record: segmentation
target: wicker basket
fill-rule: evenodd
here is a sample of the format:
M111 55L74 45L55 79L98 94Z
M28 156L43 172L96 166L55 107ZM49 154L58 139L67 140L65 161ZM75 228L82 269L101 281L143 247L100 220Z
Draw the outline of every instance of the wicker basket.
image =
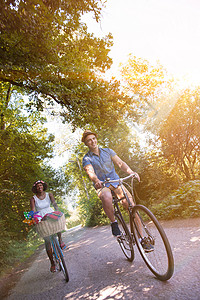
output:
M36 225L36 230L38 234L42 237L46 237L56 233L59 232L66 230L66 222L64 214L56 221L48 220L42 221L37 224Z

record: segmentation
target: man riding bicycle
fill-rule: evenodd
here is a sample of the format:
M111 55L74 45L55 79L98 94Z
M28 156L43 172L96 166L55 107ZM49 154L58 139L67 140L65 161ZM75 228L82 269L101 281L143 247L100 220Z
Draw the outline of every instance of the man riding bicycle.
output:
M111 190L113 190L119 199L123 198L123 193L121 187L118 186L118 183L106 184L106 188L102 186L102 182L107 178L114 180L119 178L119 177L115 170L114 163L123 171L129 174L134 174L136 178L140 181L139 175L130 168L125 162L121 160L113 150L109 148L102 148L98 147L97 140L97 134L89 130L87 130L83 133L82 140L89 149L87 153L83 158L83 167L91 180L93 181L93 184L97 192L99 198L101 199L104 210L111 222L112 234L116 236L120 235L120 231L116 219L115 221L114 211L112 203L112 195ZM132 204L134 205L130 193L126 190L126 191ZM127 208L127 202L123 200L122 201L123 206Z
M129 174L134 174L137 180L140 181L139 175L130 168L112 149L108 148L102 148L98 147L97 140L97 134L89 130L85 130L83 134L82 139L86 146L88 146L89 150L83 158L83 167L89 177L93 182L93 184L97 192L98 197L101 199L103 208L111 223L112 234L116 237L121 235L120 229L119 229L117 221L115 219L113 204L112 203L113 199L111 191L114 191L118 199L122 199L122 204L127 210L128 205L121 188L118 183L114 183L110 184L108 182L104 188L101 183L106 179L109 178L113 180L119 179L119 177L115 170L114 163L123 171ZM146 252L152 250L152 246L148 244L141 240L142 245ZM130 202L134 205L130 192L124 187L125 190L129 198Z

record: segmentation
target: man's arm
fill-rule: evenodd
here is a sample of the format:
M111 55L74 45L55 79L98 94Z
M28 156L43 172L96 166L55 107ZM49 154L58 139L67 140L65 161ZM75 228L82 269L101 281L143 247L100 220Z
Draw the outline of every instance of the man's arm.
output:
M140 180L140 179L139 175L135 172L123 161L116 155L115 154L112 158L113 162L123 171L129 174L130 176L130 174L134 174L139 182Z
M102 186L101 182L96 175L94 171L94 169L92 165L90 164L89 164L85 166L84 169L88 175L91 181L92 180L94 182L96 190L97 189L102 187Z

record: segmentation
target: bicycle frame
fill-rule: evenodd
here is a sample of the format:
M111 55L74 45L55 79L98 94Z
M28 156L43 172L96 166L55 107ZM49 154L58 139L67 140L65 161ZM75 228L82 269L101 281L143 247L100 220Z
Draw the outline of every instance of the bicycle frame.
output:
M55 259L58 260L59 260L59 257L57 253L57 250L54 243L54 237L57 238L56 235L52 235L51 237L50 235L50 239L53 250L54 256L55 254ZM60 247L60 250L63 256L63 253Z
M134 205L136 205L136 201L134 193L133 181L135 177L133 174L130 175L124 178L120 178L119 180L112 180L108 179L105 181L104 181L105 183L110 182L108 183L115 182L119 182L119 185L121 188L128 204L129 220L133 243L135 243L134 240L134 236L133 238L134 232L133 227L135 215L133 212L133 209L134 207L131 202L124 188L123 182L130 178L132 178L131 184L131 188L127 183L124 184L128 185L131 190L131 194ZM118 202L119 202L124 199L118 199L114 193L113 198L113 203L114 205L120 213L121 215L120 207L119 209ZM139 216L141 215L137 215L146 231L148 235L151 239L153 242L153 238L148 230L141 217ZM142 237L139 231L137 232L141 239ZM114 192L113 190L112 192Z
M59 267L59 271L62 271L64 275L66 282L70 281L69 280L69 277L67 269L65 262L63 253L57 239L56 235L55 234L50 236L50 239L53 250L53 257L54 255L56 266L58 263Z

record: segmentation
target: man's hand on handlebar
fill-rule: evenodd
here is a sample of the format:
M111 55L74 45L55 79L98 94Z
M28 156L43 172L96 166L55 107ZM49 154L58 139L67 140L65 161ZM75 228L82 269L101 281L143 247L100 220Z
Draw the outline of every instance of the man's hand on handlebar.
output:
M130 173L135 175L134 176L138 181L139 182L140 182L140 178L138 174L139 173L134 172Z
M102 188L102 182L99 180L95 182L95 188L98 189Z

